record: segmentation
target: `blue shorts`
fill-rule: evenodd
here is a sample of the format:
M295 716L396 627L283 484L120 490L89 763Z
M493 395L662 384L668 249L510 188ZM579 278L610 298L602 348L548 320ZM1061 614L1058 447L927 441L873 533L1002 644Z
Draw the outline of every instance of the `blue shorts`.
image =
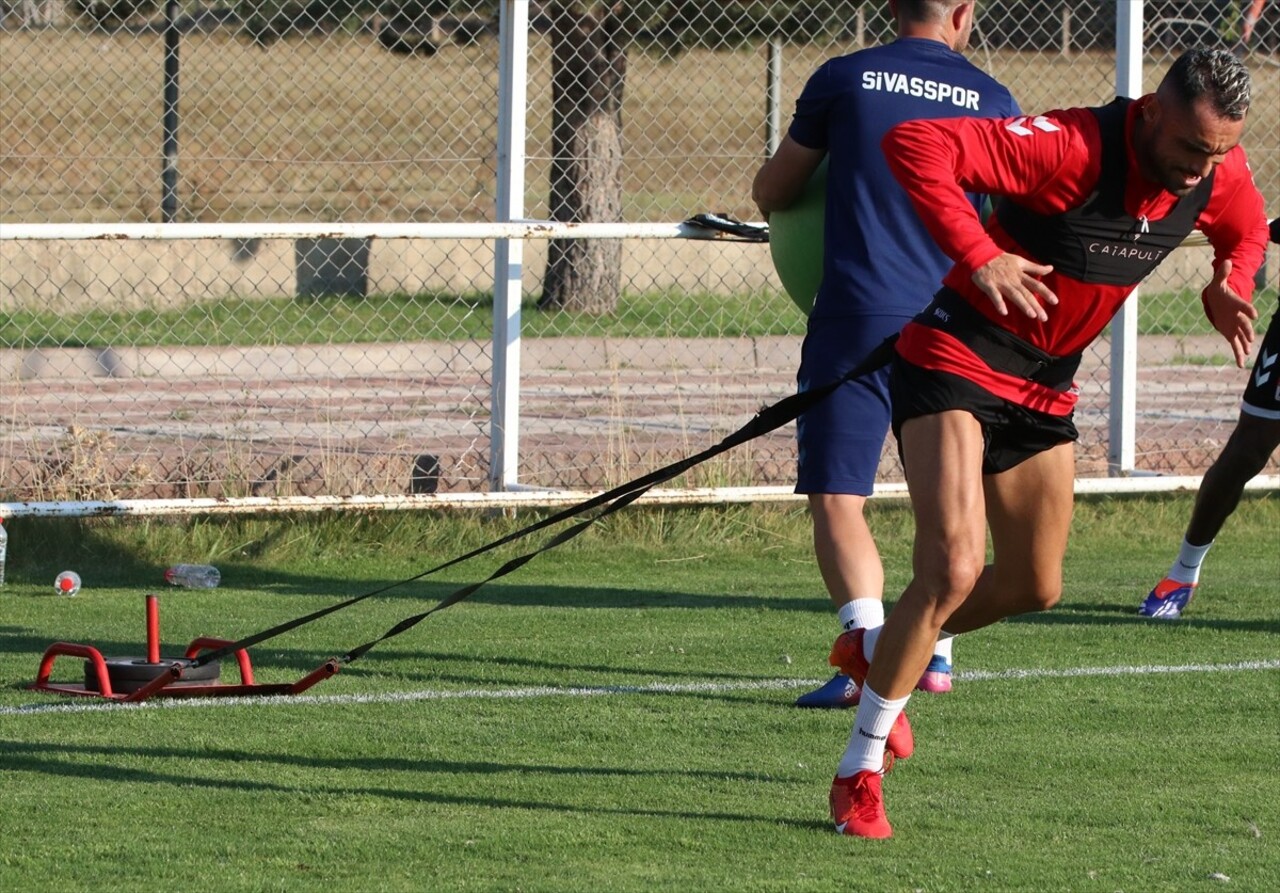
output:
M797 494L847 494L867 496L871 494L891 419L888 366L866 376L846 383L797 419L798 459ZM834 381L851 369L885 339L899 332L912 315L885 314L811 320L803 345L801 364L796 378L800 392Z

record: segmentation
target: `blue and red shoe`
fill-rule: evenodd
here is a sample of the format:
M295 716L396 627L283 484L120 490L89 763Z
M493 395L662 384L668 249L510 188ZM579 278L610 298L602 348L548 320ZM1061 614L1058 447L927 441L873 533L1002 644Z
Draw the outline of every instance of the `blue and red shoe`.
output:
M1175 620L1180 618L1182 612L1190 603L1198 584L1178 582L1170 578L1165 578L1158 583L1145 598L1137 611L1140 616L1163 620Z
M850 677L842 673L836 673L831 679L818 688L799 697L795 702L795 706L803 708L838 709L856 707L859 701L861 692L860 686Z

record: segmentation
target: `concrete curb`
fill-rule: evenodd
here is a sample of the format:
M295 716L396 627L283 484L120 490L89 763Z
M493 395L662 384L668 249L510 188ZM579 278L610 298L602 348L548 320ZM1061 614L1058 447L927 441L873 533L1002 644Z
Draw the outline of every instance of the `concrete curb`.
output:
M49 348L0 350L0 380L135 378L180 379L198 377L254 379L267 378L322 378L364 375L430 376L488 367L492 361L488 342L463 341L280 346ZM523 340L520 355L525 368L547 371L678 370L768 372L793 369L799 362L800 335L719 339L599 338L551 338Z
M49 348L0 350L0 380L135 378L180 379L198 377L254 379L267 378L322 378L361 375L433 376L488 367L492 361L488 342L405 342L332 345L191 347ZM789 373L799 365L801 335L727 338L549 338L525 339L521 345L522 363L527 370L605 372L612 370ZM1197 336L1146 336L1138 342L1142 366L1204 364L1207 359L1228 356L1228 346L1216 335ZM1109 344L1104 338L1086 354L1085 368L1097 369L1109 355Z

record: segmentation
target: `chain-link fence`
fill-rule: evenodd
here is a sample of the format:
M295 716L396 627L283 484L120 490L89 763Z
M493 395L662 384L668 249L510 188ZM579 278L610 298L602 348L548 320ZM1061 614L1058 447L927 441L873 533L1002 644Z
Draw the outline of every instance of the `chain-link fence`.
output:
M0 241L0 499L22 500L468 492L488 489L493 392L494 243L477 239L259 238L227 239ZM499 2L327 0L212 3L153 0L0 0L0 227L37 223L362 223L494 221L500 171ZM704 210L755 219L749 184L806 78L824 59L892 37L886 2L684 2L663 3L529 3L523 213L531 219L674 222ZM518 479L529 486L582 489L623 481L716 441L762 405L792 392L804 320L780 289L764 245L631 238L523 243ZM1136 470L1198 474L1232 429L1245 379L1199 312L1207 249L1184 249L1142 288ZM1007 84L1026 111L1106 103L1116 92L1115 2L995 0L982 4L970 58ZM1241 37L1252 2L1146 2L1146 90L1186 45L1237 46L1255 75L1255 101L1245 142L1271 215L1280 213L1280 0L1265 3L1246 44ZM794 472L793 430L785 429L726 455L682 482L690 486L788 485ZM1082 373L1080 475L1107 474L1109 349L1105 340L1089 351ZM1265 322L1276 302L1273 276L1258 300ZM890 447L881 478L901 479Z

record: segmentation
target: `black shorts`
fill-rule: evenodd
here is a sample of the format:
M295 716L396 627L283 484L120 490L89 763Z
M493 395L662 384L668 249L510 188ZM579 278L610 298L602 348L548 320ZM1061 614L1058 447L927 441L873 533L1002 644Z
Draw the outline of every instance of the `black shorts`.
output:
M974 416L982 426L984 442L982 470L984 474L994 474L1009 470L1031 457L1063 443L1075 442L1080 437L1071 416L1056 416L1030 409L996 396L973 382L954 374L929 370L905 361L901 356L895 356L890 374L890 388L893 410L892 428L899 445L899 455L901 459L901 427L906 420L950 410L963 410Z
M1272 318L1260 347L1245 390L1241 409L1243 413L1267 420L1280 420L1280 309Z

